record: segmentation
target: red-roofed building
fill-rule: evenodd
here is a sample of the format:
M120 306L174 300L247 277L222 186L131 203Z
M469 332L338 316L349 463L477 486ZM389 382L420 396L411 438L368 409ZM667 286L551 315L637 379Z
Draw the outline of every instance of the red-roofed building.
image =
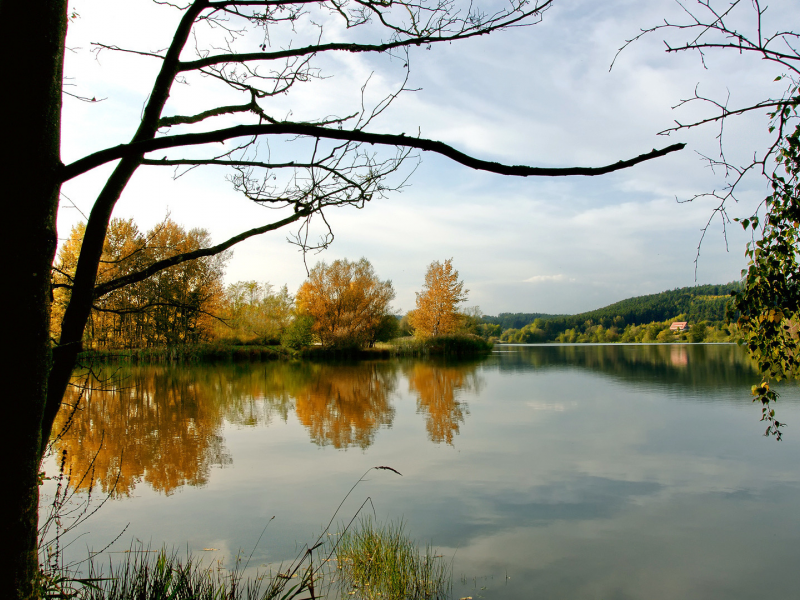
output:
M688 322L673 322L670 326L670 330L673 331L680 332L684 331L688 329Z

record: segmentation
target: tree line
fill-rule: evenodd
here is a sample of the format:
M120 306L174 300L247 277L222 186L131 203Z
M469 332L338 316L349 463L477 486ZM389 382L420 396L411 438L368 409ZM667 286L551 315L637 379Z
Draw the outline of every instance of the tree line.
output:
M503 331L497 335L498 341L517 343L566 342L593 342L724 341L735 339L739 334L736 325L728 324L727 313L731 304L732 294L740 288L738 283L687 287L626 299L599 309L574 315L551 315L539 313L501 313L497 316L484 316L482 321L499 326ZM687 321L691 330L675 333L670 331L670 325L676 321Z
M414 309L401 318L390 306L396 294L390 280L381 280L368 259L318 262L294 296L285 285L278 289L265 282L243 281L224 286L225 266L231 255L230 251L165 268L149 278L115 290L95 300L84 334L84 347L98 349L144 348L216 341L228 344L282 345L293 350L315 345L338 350L362 348L408 335L423 340L451 334L469 335L503 343L727 341L739 335L736 325L726 323L726 311L738 283L688 287L627 299L596 310L574 315L550 315L542 313L502 313L496 317L483 315L478 307L462 308L469 295L450 259L430 263ZM206 229L186 229L168 218L144 233L132 219L112 219L104 245L96 286L118 279L176 255L204 248L210 243ZM57 340L63 312L70 298L70 290L86 225L77 224L61 248L53 274L52 337ZM689 331L674 332L669 329L673 321L689 321Z
M421 291L417 295L416 308L400 319L390 305L396 294L390 280L381 280L368 259L318 262L294 296L285 285L278 289L266 282L242 281L224 286L225 265L232 255L230 251L177 264L159 271L151 277L111 291L95 300L83 336L83 348L106 350L159 347L217 341L228 344L282 345L294 350L314 345L340 350L363 348L407 334L423 339L456 333L481 335L487 331L478 311L458 309L469 295L450 259L429 265ZM144 233L132 219L111 219L103 250L96 285L100 287L165 260L209 246L209 233L203 229L188 230L168 218ZM60 250L52 275L53 307L50 336L57 341L64 312L70 300L79 252L85 233L85 224L76 225Z

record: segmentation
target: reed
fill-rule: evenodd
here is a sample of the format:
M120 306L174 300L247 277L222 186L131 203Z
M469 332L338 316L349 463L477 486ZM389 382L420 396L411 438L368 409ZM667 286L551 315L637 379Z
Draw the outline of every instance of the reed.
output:
M211 343L168 347L158 347L135 349L120 349L106 350L100 349L86 350L79 355L80 364L103 363L143 364L174 363L234 362L270 360L288 358L292 355L280 346L232 345L219 343Z
M77 578L63 571L56 573L47 570L43 572L39 595L44 598L74 598L82 600L293 600L301 596L314 598L310 565L303 569L296 578L278 575L271 577L263 574L245 579L238 556L234 570L228 570L218 563L206 564L189 554L183 560L177 552L155 551L139 547L126 552L124 560L109 564L107 571L93 560L88 563L88 576Z
M435 600L449 598L452 584L450 566L428 546L422 551L405 535L403 521L386 524L378 524L369 516L364 516L354 527L347 530L341 535L335 550L336 559L340 576L339 585L344 597L353 597L368 600Z
M412 337L401 338L391 341L394 348L394 354L401 356L428 356L433 355L456 356L471 356L489 353L493 349L493 344L476 335L470 334L448 334L421 339Z

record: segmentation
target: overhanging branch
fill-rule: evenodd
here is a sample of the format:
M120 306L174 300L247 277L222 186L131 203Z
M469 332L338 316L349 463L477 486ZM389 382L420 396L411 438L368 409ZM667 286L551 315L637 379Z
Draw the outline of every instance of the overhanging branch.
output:
M251 237L277 229L306 217L312 213L307 209L299 211L293 215L277 222L243 232L215 246L201 249L181 254L159 261L140 271L94 286L94 299L99 298L119 288L142 281L158 272L188 261L216 255L224 251L238 243Z
M538 16L550 7L553 0L546 0L540 4L536 4L526 10L521 10L522 3L518 8L493 15L486 20L474 21L470 19L463 20L461 29L445 34L444 23L440 23L429 31L429 35L415 35L414 31L401 27L390 25L378 15L383 25L400 34L404 34L408 37L378 44L343 43L339 42L312 45L270 52L220 54L207 56L193 61L182 61L178 70L184 72L219 64L277 60L294 57L307 56L330 51L344 51L354 53L379 53L404 47L428 45L435 43L456 41L484 35L500 30L518 26L527 19ZM210 3L207 7L220 8L224 5L232 3Z
M61 181L66 181L106 163L122 158L140 156L158 150L226 141L233 138L266 135L289 135L412 148L424 151L430 151L447 157L472 169L513 176L547 176L552 177L582 175L593 176L605 174L630 167L684 148L684 143L673 144L665 148L648 152L633 158L598 167L534 167L522 165L508 165L479 159L461 152L442 142L421 138L414 138L403 135L370 133L356 130L342 130L297 123L280 123L276 124L241 125L209 132L168 136L124 144L94 153L64 167Z

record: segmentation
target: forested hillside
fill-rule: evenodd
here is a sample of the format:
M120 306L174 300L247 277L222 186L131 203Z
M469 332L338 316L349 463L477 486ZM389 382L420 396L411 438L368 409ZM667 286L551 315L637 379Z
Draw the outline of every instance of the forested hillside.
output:
M659 293L626 299L603 308L564 318L569 322L578 323L590 319L598 322L617 317L623 317L625 324L639 324L676 318L679 315L684 315L686 321L721 321L725 319L725 310L731 291L738 289L738 282L718 285L705 285L675 289Z
M575 315L550 315L538 313L502 313L496 317L486 316L484 322L502 325L501 341L526 343L552 341L579 342L633 341L674 341L669 336L668 327L673 320L687 321L694 329L695 341L706 339L710 336L716 341L728 337L730 332L725 326L725 311L732 291L738 288L738 282L718 285L703 285L683 288L627 299L599 309ZM667 328L667 332L658 337Z
M570 316L568 315L556 315L541 313L501 313L497 316L483 315L483 322L501 326L502 330L513 328L519 329L533 322L537 319L550 319Z

